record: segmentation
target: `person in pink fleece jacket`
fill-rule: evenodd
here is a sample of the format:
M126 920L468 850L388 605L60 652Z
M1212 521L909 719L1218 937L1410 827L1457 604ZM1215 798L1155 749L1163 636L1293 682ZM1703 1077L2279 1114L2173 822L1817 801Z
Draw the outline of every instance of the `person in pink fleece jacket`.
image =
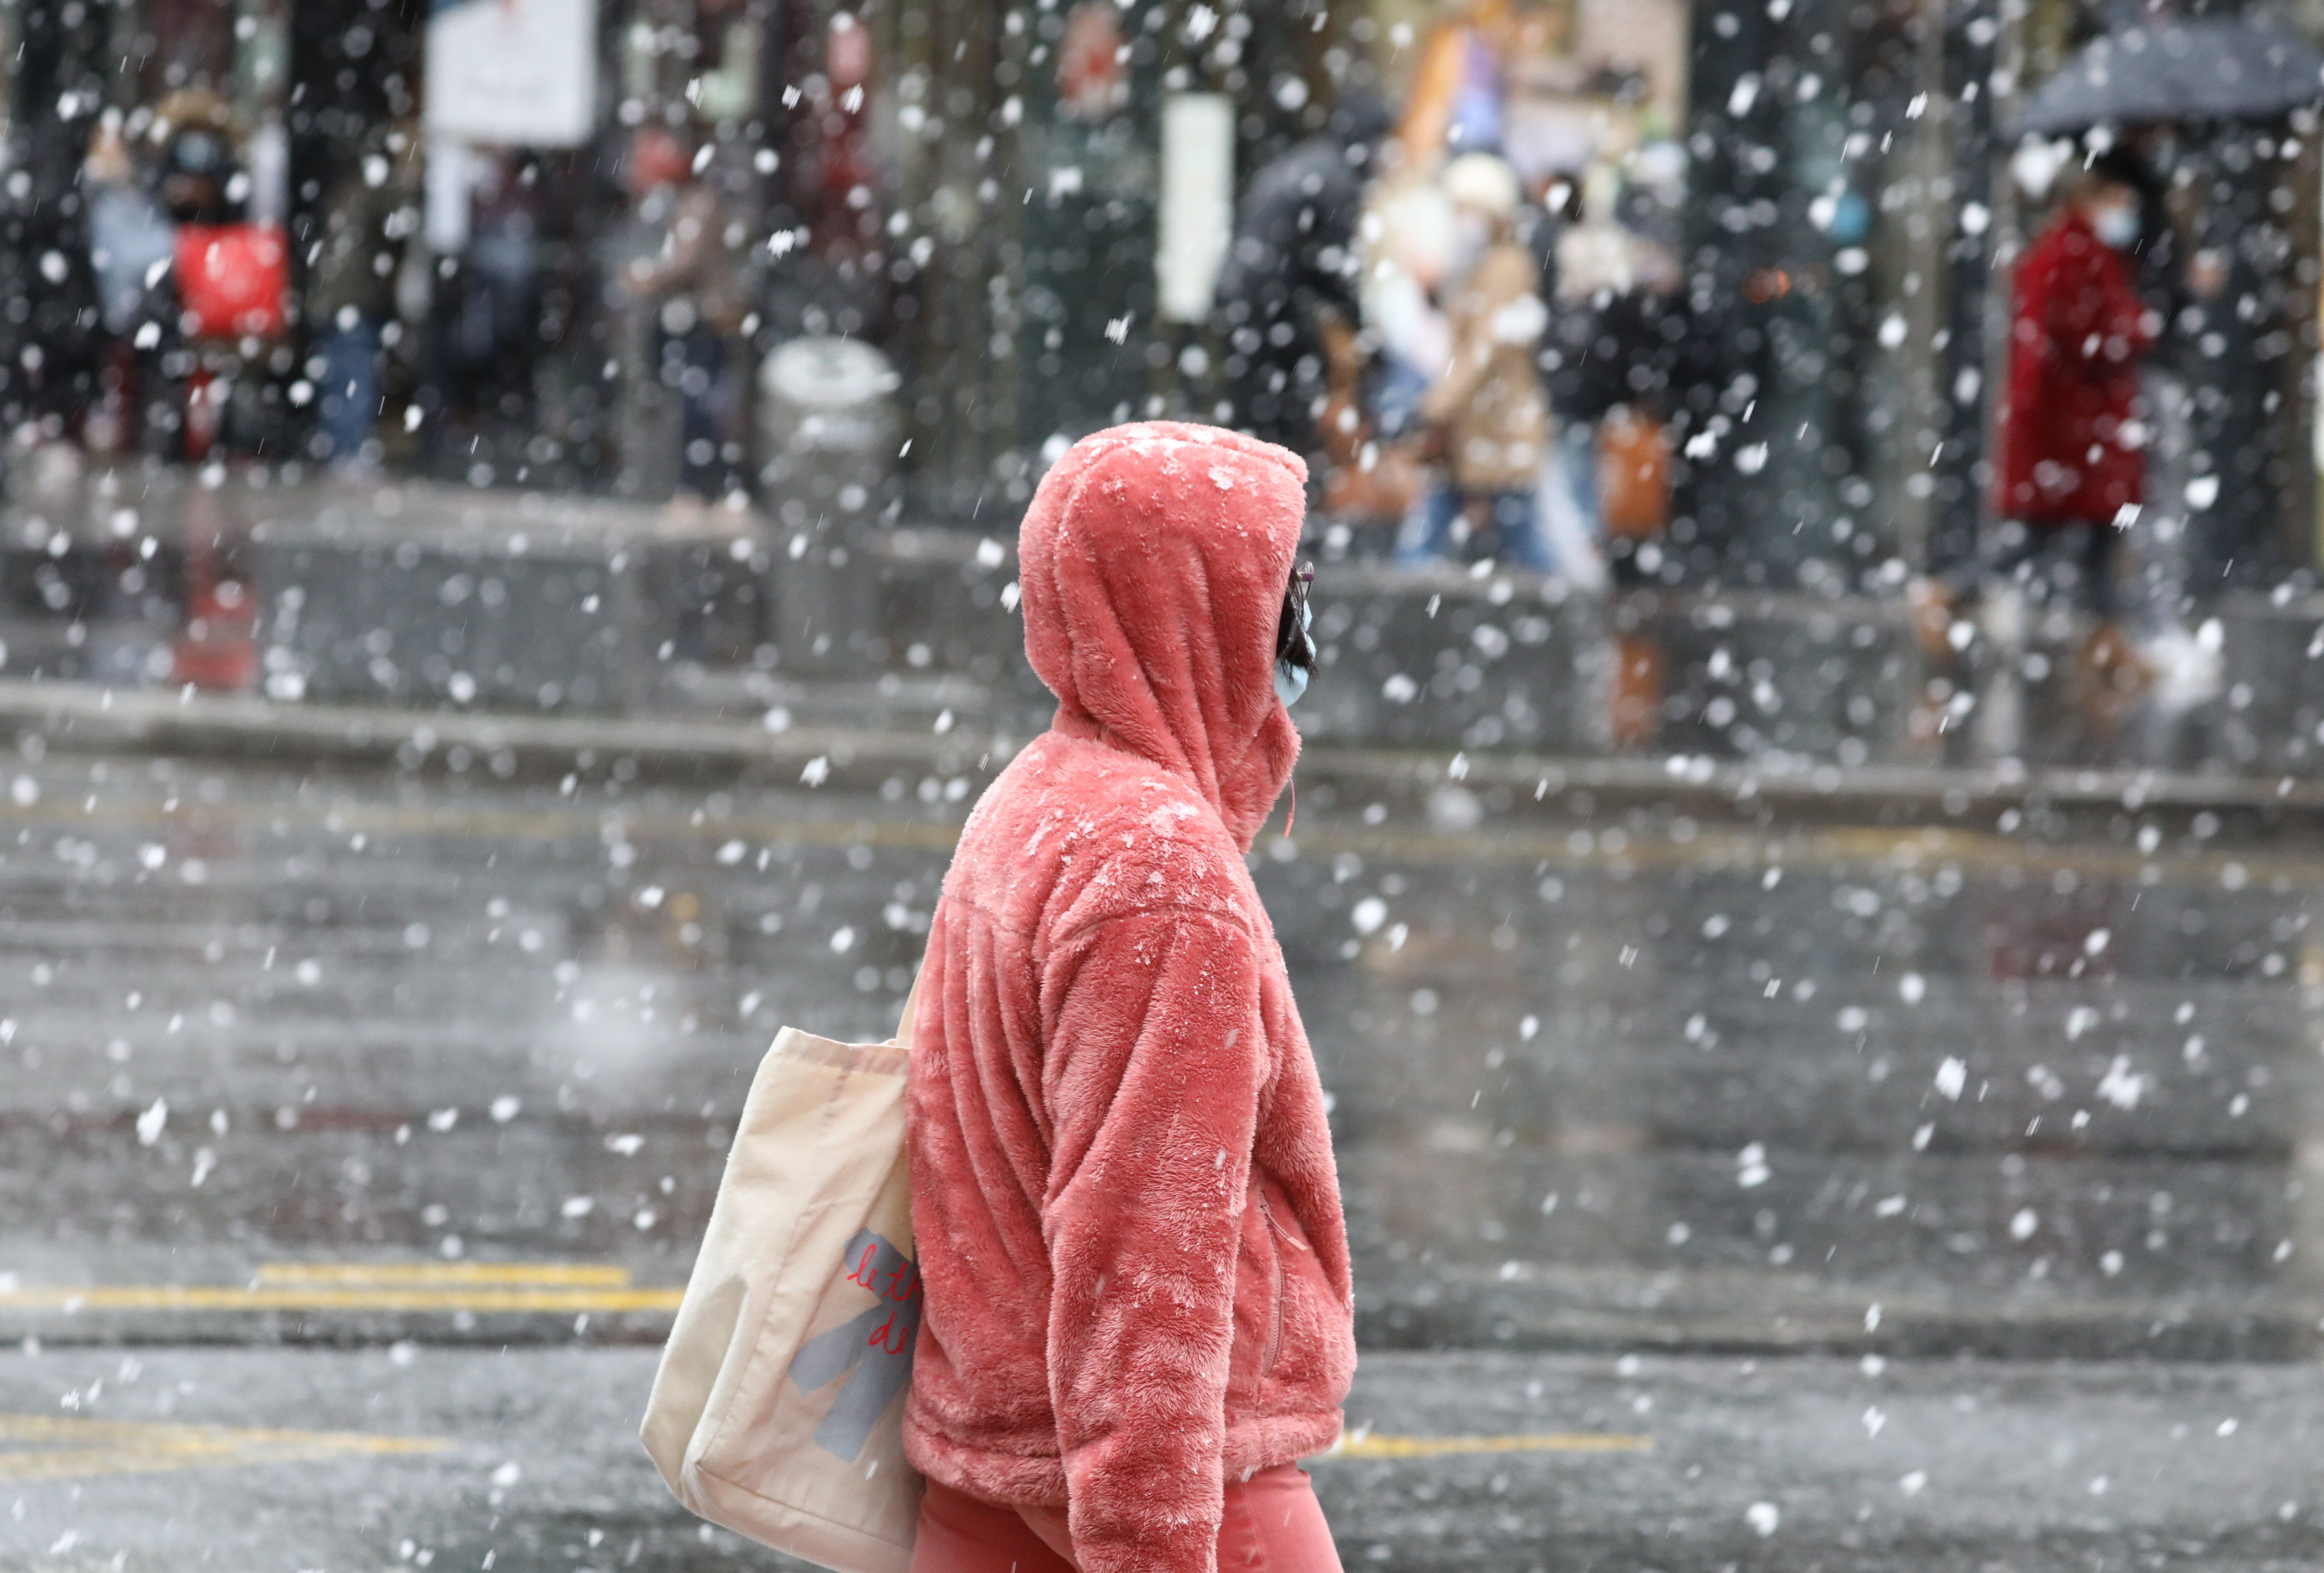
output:
M1019 1573L1199 1573L1259 1562L1287 1573L1340 1568L1299 1459L1333 1443L1355 1361L1349 1256L1323 1093L1272 930L1243 859L1291 774L1299 741L1275 680L1286 618L1305 499L1304 463L1286 450L1214 428L1152 422L1104 430L1075 445L1043 480L1020 529L1019 569L1028 657L1059 702L1054 722L1001 774L969 816L932 924L915 1025L908 1097L914 1219L926 1303L904 1424L907 1456L930 1480L914 1573L1017 1566Z

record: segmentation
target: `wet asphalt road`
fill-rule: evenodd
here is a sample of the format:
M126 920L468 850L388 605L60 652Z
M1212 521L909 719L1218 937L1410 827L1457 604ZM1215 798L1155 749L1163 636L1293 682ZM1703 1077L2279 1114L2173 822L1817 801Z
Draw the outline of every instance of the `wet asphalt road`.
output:
M1607 1568L2069 1572L2097 1568L2286 1573L2324 1563L2316 1451L2324 1421L2324 1379L2310 1366L1890 1363L1875 1374L1846 1359L1385 1354L1367 1357L1351 1412L1360 1455L1310 1463L1349 1568L1501 1570ZM370 1350L80 1350L0 1358L0 1411L48 1417L51 1478L27 1478L26 1452L0 1451L0 1563L26 1568L491 1569L504 1573L636 1568L706 1573L788 1565L683 1514L631 1439L652 1360L646 1350L521 1348L503 1353L403 1345ZM1545 1438L1562 1449L1379 1458L1400 1438ZM222 1422L245 1430L201 1433L210 1455L188 1468L184 1427Z
M1443 793L1425 814L1306 793L1295 841L1264 841L1257 862L1334 1106L1370 1357L1352 1417L1395 1437L1652 1436L1651 1452L1457 1453L1319 1465L1351 1564L1417 1568L2299 1566L2313 1563L2312 1370L2311 1355L2323 1313L2317 1031L2324 959L2307 925L2324 852L2131 810L2059 840L2006 816L1926 828L1709 819L1573 792L1504 812ZM441 1546L440 1567L759 1566L694 1532L632 1449L647 1349L685 1273L752 1064L780 1022L869 1036L892 1026L970 781L898 777L880 792L651 785L605 764L563 781L496 781L482 759L421 777L56 753L0 767L0 1334L40 1351L0 1364L1 1538L33 1566L387 1567ZM81 1442L15 1417L140 1421L446 1439L446 1451L126 1432ZM199 1475L137 1467L155 1449L207 1451Z

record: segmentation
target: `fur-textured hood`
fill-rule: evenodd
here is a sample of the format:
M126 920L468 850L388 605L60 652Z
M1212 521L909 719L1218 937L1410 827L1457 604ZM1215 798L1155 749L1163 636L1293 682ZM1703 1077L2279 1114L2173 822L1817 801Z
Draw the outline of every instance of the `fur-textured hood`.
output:
M1104 431L1074 446L1044 480L1020 531L1020 571L1028 656L1060 699L1056 722L993 782L968 820L932 924L915 1027L909 1099L915 1230L927 1304L904 1427L908 1457L929 1476L993 1503L1068 1508L1075 1559L1086 1573L1212 1573L1225 1478L1317 1452L1335 1438L1354 1359L1347 1249L1323 1094L1273 933L1243 857L1290 772L1298 741L1273 686L1274 637L1304 511L1303 466L1285 451L1212 428L1157 423Z
M1058 700L1060 729L1098 737L1192 778L1246 849L1293 771L1299 737L1272 688L1278 614L1304 522L1305 465L1286 450L1222 429L1167 421L1113 428L1075 444L1045 478L1019 530L1019 574L1028 658Z

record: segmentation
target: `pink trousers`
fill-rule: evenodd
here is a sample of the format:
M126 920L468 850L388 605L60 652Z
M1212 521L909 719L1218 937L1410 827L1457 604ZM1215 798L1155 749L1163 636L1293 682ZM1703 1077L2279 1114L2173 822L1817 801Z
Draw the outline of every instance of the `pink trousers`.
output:
M911 1573L1075 1573L1065 1510L996 1506L932 1480L927 1483ZM1227 1484L1217 1556L1218 1573L1342 1573L1333 1540L1306 1474L1287 1463Z

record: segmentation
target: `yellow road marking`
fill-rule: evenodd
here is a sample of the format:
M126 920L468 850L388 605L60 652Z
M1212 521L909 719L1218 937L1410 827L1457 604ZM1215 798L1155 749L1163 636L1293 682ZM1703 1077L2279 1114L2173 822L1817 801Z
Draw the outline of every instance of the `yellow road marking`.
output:
M575 1263L354 1262L308 1264L267 1264L258 1268L258 1284L270 1286L331 1284L390 1285L469 1285L580 1286L619 1289L630 1286L629 1270L617 1265Z
M346 1262L263 1265L251 1285L139 1284L39 1286L0 1292L0 1311L384 1311L612 1313L675 1311L682 1297L681 1289L632 1287L627 1269L615 1265L558 1262L528 1263Z
M1608 1433L1558 1433L1465 1437L1419 1437L1366 1433L1343 1437L1323 1458L1401 1459L1518 1452L1589 1453L1630 1453L1653 1450L1652 1436Z
M53 1417L0 1414L0 1482L20 1482L303 1461L346 1456L372 1457L435 1453L452 1446L442 1440L342 1432L300 1431L190 1424L107 1421ZM1582 1454L1646 1452L1655 1446L1651 1436L1607 1433L1559 1433L1471 1437L1416 1437L1370 1433L1343 1439L1322 1458L1389 1460L1529 1452Z
M0 1311L176 1312L213 1311L384 1311L509 1313L538 1312L575 1313L675 1312L682 1298L681 1289L560 1287L334 1285L235 1287L189 1285L101 1285L25 1289L0 1294Z
M452 1445L440 1440L342 1432L284 1430L193 1424L109 1421L43 1416L0 1414L0 1481L23 1482L315 1460L332 1457L402 1455L438 1452Z

